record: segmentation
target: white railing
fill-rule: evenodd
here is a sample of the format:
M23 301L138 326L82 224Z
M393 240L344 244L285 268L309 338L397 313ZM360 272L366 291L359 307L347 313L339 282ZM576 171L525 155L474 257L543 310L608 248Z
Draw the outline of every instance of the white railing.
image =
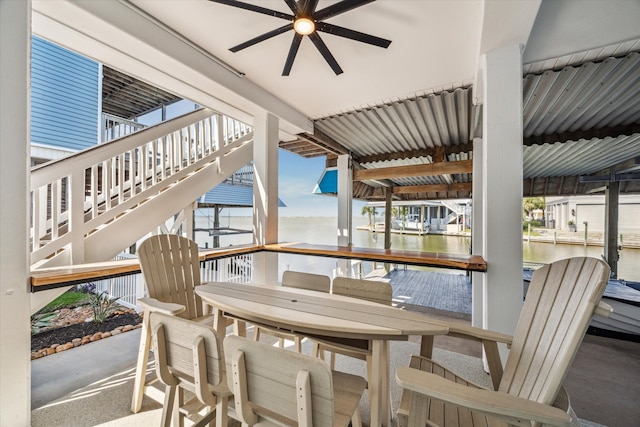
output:
M96 293L104 292L108 293L110 297L114 297L118 298L118 304L122 305L129 308L138 309L137 299L144 296L145 287L140 273L108 279L105 279L94 282ZM121 254L114 258L116 260L138 258L134 255L126 254Z
M101 142L104 143L126 136L143 129L147 127L146 125L130 120L106 113L102 113L102 129Z
M245 254L232 257L205 261L202 263L201 274L201 279L203 282L208 281L224 281L242 283L248 283L253 281L253 258L252 254Z
M246 254L227 258L208 260L201 263L201 282L214 281L221 281L241 283L247 283L252 282L253 276L253 258L252 254ZM111 298L118 298L118 304L141 311L137 301L139 298L148 297L148 293L142 276L140 273L131 275L101 280L94 282L96 293L107 292ZM114 259L124 259L137 258L135 255L121 254Z
M220 164L221 158L250 140L252 128L245 124L206 109L200 109L155 126L52 162L33 168L31 175L31 219L32 265L71 248L68 263L74 264L84 262L83 242L89 235L131 211L173 184L190 176L213 162Z
M231 177L227 178L226 182L231 183L229 184L236 185L253 186L254 178L254 169L253 165L248 165L243 167L232 175Z

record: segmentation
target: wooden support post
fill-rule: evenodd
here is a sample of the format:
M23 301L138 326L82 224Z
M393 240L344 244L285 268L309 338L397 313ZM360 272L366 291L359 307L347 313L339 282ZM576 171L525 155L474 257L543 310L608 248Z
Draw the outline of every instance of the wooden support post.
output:
M384 249L391 249L391 239L390 237L391 221L392 199L391 201L392 193L392 187L386 187L385 190L385 234Z
M220 220L219 215L222 208L215 204L214 209L214 224L213 222L214 234L215 232L213 239L213 247L216 248L220 247L220 237L218 233L220 225Z
M605 194L605 245L604 252L608 263L611 269L612 278L617 278L618 248L618 243L617 239L618 233L619 190L619 181L608 182Z

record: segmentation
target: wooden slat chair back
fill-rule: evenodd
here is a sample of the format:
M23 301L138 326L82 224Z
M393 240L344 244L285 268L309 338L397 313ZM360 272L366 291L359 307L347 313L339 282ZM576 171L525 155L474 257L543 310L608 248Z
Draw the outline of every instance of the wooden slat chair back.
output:
M282 286L316 291L321 292L329 293L331 286L331 280L329 276L310 273L287 270L283 273L282 282ZM302 339L300 335L279 330L265 326L255 325L255 329L253 337L255 341L259 341L261 334L265 333L274 336L278 338L280 347L284 348L285 339L294 341L296 351L301 352L302 345L301 341Z
M431 360L418 356L412 356L410 366L399 368L397 372L398 383L405 388L398 413L398 426L425 425L428 419L430 424L439 426L514 425L571 425L576 422L568 397L562 385L608 282L610 270L605 262L595 258L578 257L557 261L534 272L512 340L500 337L500 342L511 344L508 358L503 372L494 341L489 341L490 332L471 327L464 330L453 328L455 336L483 341L495 391L484 389L463 379Z
M552 263L541 268L534 273L515 332L499 390L511 394L538 402L548 404L552 403L560 389L587 329L607 284L610 272L609 268L603 261L593 258L573 258Z
M173 419L175 426L184 425L184 418L187 417L194 422L193 426L203 426L210 423L215 416L217 427L227 426L227 411L228 399L232 395L228 387L225 373L226 367L221 342L213 329L187 320L156 312L150 314L150 322L152 333L153 346L156 362L156 373L161 382L166 385L162 419L162 425L169 427ZM184 402L184 389L196 396L188 402ZM204 415L200 413L206 406L208 409Z
M326 360L328 351L329 365L332 369L335 367L335 355L337 354L366 361L367 367L367 374L369 381L373 381L376 373L372 371L372 365L371 360L372 352L368 341L362 340L336 339L323 339L325 340L314 339L312 354ZM388 282L341 277L340 276L333 279L332 292L334 294L356 298L373 302L389 306L392 305L392 295L393 291L392 286Z
M358 376L331 371L324 361L306 355L289 351L239 337L230 335L223 340L226 359L229 386L234 394L234 403L236 415L243 425L254 426L295 426L306 427L347 426L351 420L354 427L361 427L359 403L364 390L365 380Z
M189 239L181 236L168 234L150 236L138 247L138 255L142 273L149 293L149 298L140 298L138 302L144 311L143 324L134 385L131 410L135 413L141 409L143 393L147 390L152 392L156 389L146 387L154 381L146 382L146 371L151 344L149 317L150 312L160 312L180 317L204 324L213 324L213 315L204 312L202 300L195 292L195 287L200 285L200 264L197 244ZM156 399L162 399L157 395L152 397Z
M186 309L177 316L187 319L194 319L203 316L202 303L194 290L196 286L200 285L200 273L199 250L197 244L189 239L181 236L169 234L150 236L138 247L138 252L141 268L150 297L163 302L181 303Z
M331 284L331 280L329 276L310 273L287 270L283 272L282 282L282 286L303 289L311 290L328 293L330 292Z
M352 297L388 305L392 305L392 294L393 290L391 285L387 282L341 277L335 277L333 280L332 293L334 294Z

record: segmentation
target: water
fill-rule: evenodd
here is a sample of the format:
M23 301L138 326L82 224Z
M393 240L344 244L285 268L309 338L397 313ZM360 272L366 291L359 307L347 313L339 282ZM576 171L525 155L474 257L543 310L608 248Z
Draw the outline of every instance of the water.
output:
M337 241L337 219L333 217L280 217L279 222L279 242L301 242L319 244L335 245ZM470 250L470 238L458 236L430 235L423 236L391 234L391 249L468 254ZM525 262L546 263L574 256L587 256L599 258L603 252L603 247L591 246L529 242L523 241L523 258ZM279 257L279 270L291 269L331 275L332 271L336 266L336 259L282 254ZM640 281L640 249L625 249L620 252L620 259L618 263L618 277L633 281ZM355 227L368 224L368 219L364 217L353 217L353 243L355 247L384 248L384 234L357 230ZM221 226L250 230L252 226L252 217L222 217ZM252 234L225 236L220 237L220 246L240 244L248 244L252 242ZM201 231L195 238L199 245L212 247L213 238ZM207 227L205 218L198 218L197 227ZM363 262L365 273L373 268L372 263Z

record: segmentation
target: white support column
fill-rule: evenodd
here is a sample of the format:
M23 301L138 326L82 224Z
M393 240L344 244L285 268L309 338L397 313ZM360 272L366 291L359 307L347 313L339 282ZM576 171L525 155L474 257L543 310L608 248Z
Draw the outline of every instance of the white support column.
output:
M472 194L472 204L473 212L471 229L472 251L472 255L478 255L483 256L484 236L483 229L484 225L483 220L484 215L483 198L483 146L481 138L474 138L473 143L473 171ZM472 326L481 328L483 325L483 294L484 273L480 272L473 272L471 276L472 284Z
M484 276L484 305L483 310L484 328L509 334L514 332L523 301L522 270L522 229L521 224L523 167L522 140L523 134L522 113L523 109L522 92L522 54L520 45L512 45L495 50L486 54L484 67L485 93L483 112L483 223L483 252L488 269ZM507 347L501 346L500 351L504 361L508 352Z
M29 254L27 245L29 240L29 216L28 212L29 196L30 95L31 6L31 1L0 1L0 203L0 313L0 426L29 426L31 418L30 324Z
M340 155L337 162L338 168L338 207L337 230L337 245L350 247L352 244L352 198L353 194L352 187L352 167L350 155ZM339 260L337 263L337 274L340 276L350 276L351 260Z
M79 168L74 168L74 173L72 173L69 193L70 199L70 226L72 235L71 256L71 260L72 264L83 264L85 259L84 240L84 209L85 187L85 175L84 170L76 170ZM91 191L95 191L94 187Z
M255 116L254 127L254 185L253 208L253 229L254 243L260 245L278 242L278 136L279 128L278 118L267 111ZM278 254L261 252L254 255L254 282L259 283L276 283L278 279Z
M191 239L195 239L194 224L195 220L194 217L195 211L197 208L197 200L196 202L191 203L184 208L184 213L182 232L183 230L183 235Z

